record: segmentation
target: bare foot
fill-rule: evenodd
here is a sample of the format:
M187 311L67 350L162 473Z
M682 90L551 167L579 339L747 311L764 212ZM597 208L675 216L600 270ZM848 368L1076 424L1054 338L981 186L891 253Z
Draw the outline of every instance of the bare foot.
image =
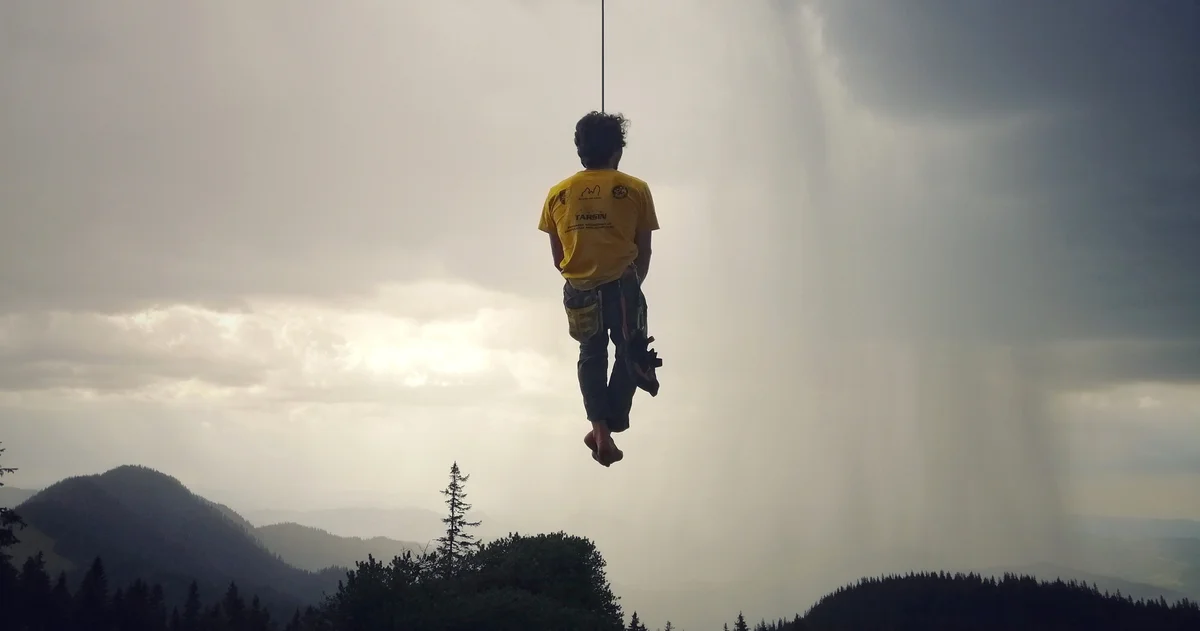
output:
M611 450L608 454L603 455L598 451L595 456L594 459L605 467L608 467L622 460L623 458L623 452L613 444Z
M597 449L597 445L595 439L594 430L590 430L584 437L584 444L594 453Z
M595 422L593 430L585 436L584 442L592 451L593 459L602 465L606 467L623 459L623 452L616 445L607 427Z
M594 460L606 467L623 459L623 452L619 449L615 448L615 443L613 447L615 451L609 454L610 460L606 462L602 461L598 449L593 431L589 431L584 438L584 443L589 449Z
M591 455L594 460L599 463L601 462L599 457L594 431L589 431L584 438L584 444L588 447L591 452Z

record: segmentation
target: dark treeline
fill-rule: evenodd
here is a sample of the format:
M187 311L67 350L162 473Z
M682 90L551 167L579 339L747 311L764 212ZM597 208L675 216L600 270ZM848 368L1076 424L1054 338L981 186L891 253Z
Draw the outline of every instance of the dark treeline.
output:
M623 615L604 577L603 560L588 540L559 533L529 537L513 535L456 557L452 562L436 551L417 556L409 552L385 564L370 557L348 573L336 594L286 620L274 620L256 596L241 593L234 582L219 598L206 599L193 582L184 605L167 607L161 586L138 580L121 587L110 586L102 559L96 559L73 592L64 572L54 579L46 572L41 555L26 560L19 571L7 562L0 566L0 593L3 603L0 627L17 631L249 631L464 630L493 629L498 631L567 629L621 631Z
M513 534L456 558L452 563L437 551L421 556L408 553L385 564L372 558L360 563L322 608L323 620L339 631L364 631L380 629L399 631L421 630L466 631L476 630L517 631L570 629L582 631L622 631L623 623L622 611L604 576L604 560L589 540L561 533L526 536Z
M445 534L437 540L438 549L426 554L406 553L385 564L373 558L358 563L321 609L321 622L338 631L412 630L473 631L529 631L538 630L623 631L623 615L605 575L605 562L591 540L561 533L524 536L513 534L482 546L468 530L479 524L468 520L464 477L455 462L451 469L449 486L443 491L448 509Z
M802 618L807 627L783 627L833 631L855 631L860 629L1010 631L1130 630L1143 631L1200 630L1200 606L1186 599L1172 605L1162 598L1156 601L1136 600L1119 593L1110 594L1076 581L1041 581L1033 577L1007 574L1000 578L970 574L938 572L864 579L853 585L842 587L818 601Z
M4 603L1 626L16 631L248 631L465 630L528 631L557 629L651 631L634 613L623 627L621 611L603 578L603 560L586 539L557 534L528 537L514 535L475 550L451 562L437 552L417 556L408 552L386 564L371 558L351 570L336 595L285 620L274 621L255 596L240 593L235 583L209 602L193 584L183 607L166 607L160 586L138 581L112 590L100 559L94 562L73 594L64 574L52 581L38 556L27 560L19 572L9 564L0 568L0 590ZM821 599L803 618L749 623L741 613L724 631L976 630L981 631L1097 630L1180 631L1200 629L1200 608L1193 602L1138 601L1071 581L1044 582L1012 574L999 579L971 574L930 573L860 580ZM667 622L661 631L682 631Z
M102 559L96 558L73 593L69 588L66 574L61 572L55 581L50 578L40 554L25 561L19 572L9 564L0 567L0 592L4 607L0 627L17 631L260 631L320 629L318 611L310 607L303 615L298 610L293 620L283 626L276 624L255 595L248 602L235 583L231 583L222 597L206 604L195 582L190 586L185 604L168 608L161 584L150 585L140 579L121 587L111 587Z

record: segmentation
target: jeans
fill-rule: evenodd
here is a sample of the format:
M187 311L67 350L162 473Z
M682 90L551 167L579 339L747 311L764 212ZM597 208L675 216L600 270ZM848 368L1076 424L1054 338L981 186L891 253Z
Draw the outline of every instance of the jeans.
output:
M587 419L594 422L603 421L613 433L624 432L629 426L629 418L633 397L637 389L627 351L629 337L646 328L646 303L636 272L631 269L623 277L588 291L577 290L568 283L564 286L564 303L569 309L573 305L586 304L598 299L599 316L593 331L584 331L584 336L571 331L580 344L577 373ZM614 364L610 375L608 371L608 344L611 339L615 350Z

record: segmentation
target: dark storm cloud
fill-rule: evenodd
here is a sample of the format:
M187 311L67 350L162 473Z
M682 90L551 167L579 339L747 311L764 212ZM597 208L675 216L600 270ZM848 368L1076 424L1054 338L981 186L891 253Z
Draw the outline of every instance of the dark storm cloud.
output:
M902 0L894 3L871 0L814 0L846 76L859 98L902 115L918 117L966 117L1000 115L1017 110L1074 109L1143 103L1157 110L1185 114L1189 97L1197 94L1194 71L1199 70L1195 34L1200 25L1200 4L1186 1L1063 0L1055 3L1032 0L984 0L966 3L949 0Z
M1200 383L1200 342L1173 336L1173 330L1165 328L1165 333L1156 338L1152 334L1139 338L1131 337L1115 340L1065 344L1055 349L1053 361L1058 369L1057 374L1064 376L1067 381L1058 385L1069 388L1077 388L1092 385L1114 385L1133 382L1158 382L1172 384ZM1158 313L1163 310L1146 309L1147 313Z
M1200 85L1200 2L1099 0L910 1L816 0L843 77L855 97L873 110L916 123L975 124L1013 122L1016 130L988 148L981 147L980 161L963 167L989 170L978 197L1011 200L1003 215L984 222L952 224L947 232L957 241L959 269L945 272L991 312L994 326L1044 339L1200 339ZM1162 357L1173 366L1148 371L1192 375L1198 370L1179 368L1180 351ZM1192 364L1200 363L1200 356L1188 351ZM996 288L991 298L980 287Z

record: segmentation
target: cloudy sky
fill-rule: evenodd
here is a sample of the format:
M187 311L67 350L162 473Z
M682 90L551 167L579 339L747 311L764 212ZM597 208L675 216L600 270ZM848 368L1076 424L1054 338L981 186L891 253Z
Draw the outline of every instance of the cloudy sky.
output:
M454 459L470 474L474 505L521 528L567 528L596 537L624 580L650 577L649 550L680 560L777 558L798 527L911 546L937 514L964 530L1037 512L1047 524L1070 512L1200 518L1200 143L1199 3L1169 0L945 1L609 1L607 105L633 119L623 168L651 182L662 226L646 291L663 366L660 397L638 396L621 466L598 468L580 444L584 423L556 278L536 217L546 188L579 166L570 141L574 120L599 104L599 2L576 0L294 3L13 0L0 4L0 433L15 486L35 487L129 462L150 465L237 509L415 505L437 508L447 468ZM767 541L749 552L728 542Z

